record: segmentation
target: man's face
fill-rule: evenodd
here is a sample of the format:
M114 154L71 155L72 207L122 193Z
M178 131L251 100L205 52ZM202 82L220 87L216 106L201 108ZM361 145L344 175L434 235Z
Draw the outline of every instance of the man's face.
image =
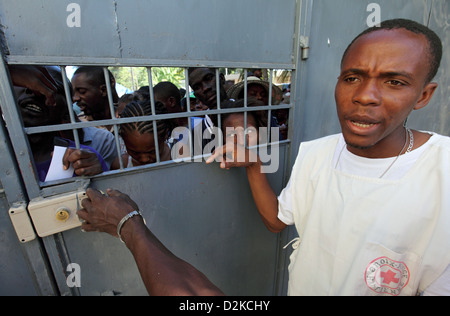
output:
M247 92L249 97L254 97L258 100L261 101L264 105L268 105L268 93L266 89L262 86L258 84L248 84L247 88Z
M217 108L217 100L216 79L216 75L214 69L204 68L197 68L189 73L189 82L197 99L210 108L213 109ZM223 87L224 81L223 75L221 75L220 89L220 94L221 100L226 100L226 93Z
M376 31L362 36L352 45L342 63L341 72L335 90L335 96L338 116L344 138L350 151L358 155L373 158L389 157L398 154L405 141L404 122L412 110L424 107L430 99L436 87L433 83L425 84L429 68L429 63L427 51L428 43L425 36L413 33L403 29Z
M53 106L46 106L46 98L40 94L23 87L14 87L16 97L23 123L25 127L33 127L59 124L61 123L63 114L67 108L67 104L64 97L60 94L55 95L56 104ZM44 133L39 133L37 134L32 134L28 135L29 142L34 146L42 146L48 139L48 134Z
M155 102L159 102L163 103L165 107L168 111L170 113L175 113L182 112L181 107L178 105L177 104L175 99L173 96L165 97L162 95L158 93L154 93L154 96Z
M60 124L62 120L62 115L67 105L63 96L59 94L55 96L56 106L48 106L45 104L46 100L45 96L41 95L26 88L20 87L14 87L18 105L20 110L24 126L27 127L33 127L57 124Z
M106 89L102 86L98 86L93 83L88 77L85 73L80 73L73 76L72 80L73 90L74 90L73 97L73 101L77 103L77 104L86 116L92 116L96 120L105 119L109 119L112 117L109 115L109 106L107 100Z

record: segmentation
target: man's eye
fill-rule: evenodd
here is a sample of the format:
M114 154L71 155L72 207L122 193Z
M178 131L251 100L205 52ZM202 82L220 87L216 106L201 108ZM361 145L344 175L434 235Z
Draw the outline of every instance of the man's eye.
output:
M352 83L357 81L359 79L356 77L348 77L343 79L345 80L343 81L347 82Z
M389 80L387 83L394 86L402 86L405 84L397 80Z

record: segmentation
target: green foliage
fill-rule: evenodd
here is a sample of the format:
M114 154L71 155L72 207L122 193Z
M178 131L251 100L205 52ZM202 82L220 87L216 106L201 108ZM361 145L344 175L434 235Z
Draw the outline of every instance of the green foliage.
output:
M148 86L148 73L146 67L109 67L110 70L116 79L116 82L132 90L136 90L143 86ZM162 81L168 81L174 83L179 88L184 88L185 76L184 68L166 67L151 67L152 75L153 86ZM281 83L290 82L291 71L274 70L274 74L273 83L277 82ZM230 74L241 73L239 81L243 80L244 71L242 69L230 68L220 68L219 71L224 74ZM263 79L268 81L269 73L265 68L263 71ZM252 69L247 70L252 72Z
M132 90L136 90L143 86L149 86L148 76L148 72L146 67L110 67L109 69L113 74L116 80L116 82ZM184 68L158 67L151 67L152 75L152 79L153 85L163 81L169 81L175 84L179 88L183 87L184 77Z
M156 68L152 68L152 80L154 85L155 85L160 82L167 81L171 82L177 86L178 88L182 88L182 84L185 80L184 68L178 68L158 67L154 67Z

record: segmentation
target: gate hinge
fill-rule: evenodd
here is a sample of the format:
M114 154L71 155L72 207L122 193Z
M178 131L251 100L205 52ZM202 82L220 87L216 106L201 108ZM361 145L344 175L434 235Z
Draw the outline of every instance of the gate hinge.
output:
M300 36L299 40L301 51L301 59L304 60L308 59L309 55L309 37L305 36Z

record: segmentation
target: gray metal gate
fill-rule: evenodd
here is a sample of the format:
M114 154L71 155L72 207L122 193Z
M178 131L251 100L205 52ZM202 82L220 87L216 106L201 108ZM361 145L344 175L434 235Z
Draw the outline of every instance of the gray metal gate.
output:
M286 183L300 142L340 131L334 108L334 78L338 75L340 58L347 44L378 14L383 19L398 17L410 18L430 26L441 36L445 49L449 48L449 2L445 0L362 1L358 0L264 0L116 1L0 0L0 17L3 53L7 64L56 65L144 66L150 70L157 66L180 67L245 68L284 69L292 72L291 103L280 107L290 109L289 138L279 144L279 169L268 176L273 188L278 194ZM121 123L116 119L23 129L5 62L0 62L0 104L3 116L0 133L0 200L0 295L146 295L145 289L129 250L115 238L100 233L82 233L79 228L67 229L58 223L47 226L49 219L33 217L30 205L83 191L88 185L103 190L111 187L127 193L138 203L151 230L173 252L199 269L228 295L282 295L286 293L288 252L282 248L294 234L292 229L275 236L266 230L254 206L244 170L222 171L218 166L195 162L159 162L150 166L108 172L94 177L42 183L36 178L26 135L48 130L68 129ZM445 54L437 79L441 87L429 106L410 120L411 127L431 130L450 136L448 95L450 86L448 73L450 54ZM67 285L70 263L77 263L81 272L81 287ZM227 111L220 108L211 112L218 115ZM274 110L273 105L267 105L264 110ZM184 116L195 116L189 112Z

